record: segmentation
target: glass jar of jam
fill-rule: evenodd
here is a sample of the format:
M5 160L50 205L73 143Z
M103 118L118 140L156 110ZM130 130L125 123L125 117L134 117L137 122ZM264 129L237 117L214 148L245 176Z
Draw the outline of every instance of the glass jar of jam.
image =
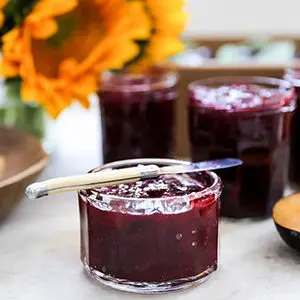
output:
M123 159L156 157L159 158L173 158L174 142L173 136L175 101L177 97L177 77L175 73L166 72L161 70L152 70L147 73L139 74L118 74L108 73L104 74L101 83L99 95L101 111L102 129L103 161L105 163Z
M296 69L291 68L286 70L284 75L284 79L287 80L294 86L297 100L296 101L296 108L295 113L292 119L291 130L291 146L290 169L289 176L291 182L298 184L300 183L300 68Z
M91 190L83 190L79 192L79 200L81 227L81 259L88 274L93 278L111 287L122 290L140 293L156 293L182 289L204 281L208 275L217 269L218 251L218 232L219 198L223 187L219 178L214 172L201 172L188 174L166 175L129 184L124 184ZM91 172L103 172L108 169L116 169L146 164L167 165L182 164L186 162L167 159L136 159L109 163Z
M191 152L192 160L197 161L226 157L238 157L243 160L243 165L238 167L224 170L217 172L224 182L224 191L222 196L221 211L222 216L238 218L249 217L269 217L274 203L282 197L286 186L289 160L290 134L290 125L293 112L295 108L295 99L294 90L289 82L277 79L258 77L227 77L225 78L213 78L194 82L189 85L189 128L191 144Z

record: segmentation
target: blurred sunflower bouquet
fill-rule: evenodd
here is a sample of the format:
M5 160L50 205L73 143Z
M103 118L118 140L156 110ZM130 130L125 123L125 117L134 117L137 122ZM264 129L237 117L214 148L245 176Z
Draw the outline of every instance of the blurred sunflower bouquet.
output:
M7 93L6 97L7 101L19 98L31 108L42 108L54 119L66 108L76 100L85 108L89 107L88 96L97 90L99 76L103 71L128 68L135 69L143 68L161 62L169 56L180 52L184 47L178 37L184 28L186 17L183 11L184 1L180 0L9 0L0 0L0 31L2 56L0 66L0 70ZM31 113L30 118L33 124L38 117Z

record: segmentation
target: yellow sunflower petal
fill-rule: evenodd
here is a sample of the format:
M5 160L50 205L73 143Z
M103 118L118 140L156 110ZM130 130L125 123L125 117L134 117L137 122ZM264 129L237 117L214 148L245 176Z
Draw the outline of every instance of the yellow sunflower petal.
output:
M5 16L4 15L2 11L0 11L0 29L3 25Z
M8 2L8 0L0 0L0 28L2 27L5 19L5 16L2 10L7 4Z
M154 36L151 40L151 44L149 45L148 52L149 55L153 61L158 63L161 62L167 58L168 56L173 55L180 52L184 50L184 45L181 41L176 38L160 36L158 35L159 36ZM159 51L156 50L159 48Z
M2 37L2 41L5 43L13 41L19 38L21 34L20 29L18 28L16 28L12 30L7 33Z
M170 56L175 54L183 50L183 43L178 39L185 26L187 18L184 12L184 1L180 0L145 0L144 3L149 14L151 15L153 28L153 33L148 42L148 45L145 50L145 57L143 57L129 68L134 71L149 67L151 65L161 62Z
M5 7L7 4L9 0L0 0L0 7L1 9Z
M33 37L37 39L46 39L56 33L58 29L57 23L53 17L61 15L69 12L75 9L78 5L78 0L60 1L62 0L41 0L35 5L33 10L31 14L25 19L26 24L28 28L31 32Z
M76 72L76 68L78 68L78 64L76 60L73 58L68 58L61 62L59 69L59 77L63 78L64 77L72 77Z
M81 105L85 108L89 108L90 106L89 98L88 97L84 97L82 98L77 98L77 99Z
M20 61L22 58L23 51L22 50L21 31L17 28L13 30L12 30L6 34L2 37L3 46L2 51L4 55L3 56L1 61L0 72L2 76L7 77L15 77L19 75L20 69Z
M128 10L129 10L128 14L130 14L134 16L139 16L139 18L134 18L133 21L129 26L131 26L134 33L133 35L135 39L139 40L147 39L150 37L151 27L151 20L149 15L145 14L140 14L141 11L145 9L144 7L144 3L139 1L131 1L128 5Z
M52 19L44 19L43 22L43 26L39 26L41 25L37 23L30 24L29 26L32 36L36 39L46 39L50 37L56 33L58 29L58 27L57 22Z
M122 68L125 62L129 61L139 53L139 49L137 45L132 42L128 42L127 39L123 40L120 36L119 41L122 45L121 49L117 47L112 47L112 41L107 40L106 42L107 44L104 43L98 46L103 50L98 52L99 56L94 58L90 56L81 66L86 69L86 65L90 66L94 65L95 71L99 70L118 69ZM113 42L116 43L118 42Z
M41 0L37 2L37 3L34 7L33 11L32 12L26 19L27 22L38 22L42 19L46 19L50 17L62 15L71 11L74 9L78 6L78 0Z
M19 69L20 69L18 64L14 64L3 60L1 61L0 70L0 75L1 75L8 78L17 77L19 74Z
M13 75L22 77L23 83L21 88L24 101L35 101L44 107L52 117L57 117L61 111L72 103L76 98L84 107L88 107L88 95L97 90L97 81L101 72L113 68L121 68L129 60L133 59L138 53L138 47L133 41L138 38L145 39L150 37L151 29L149 17L142 2L138 0L133 1L121 0L73 0L69 1L53 0L40 0L18 29L10 32L3 38L3 58L2 65L3 73L7 76ZM52 43L47 39L56 32L59 36L60 30L56 18L65 16L72 18L72 26L70 31L59 44Z
M83 98L85 97L97 89L97 78L91 75L87 75L82 77L76 82L76 86L74 88L74 95L76 95L78 97Z
M36 96L36 89L28 84L27 82L23 82L22 84L21 93L21 97L24 102L31 102L33 98L34 100Z
M160 16L159 21L156 22L156 30L157 30L159 34L163 34L171 36L177 36L184 30L187 18L187 16L180 11L172 12L171 10L171 12L164 16Z

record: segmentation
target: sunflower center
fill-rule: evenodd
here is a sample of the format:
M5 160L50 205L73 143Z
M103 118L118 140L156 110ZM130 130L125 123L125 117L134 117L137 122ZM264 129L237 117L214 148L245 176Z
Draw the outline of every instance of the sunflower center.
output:
M60 46L63 42L65 40L69 37L76 24L76 19L74 15L75 14L70 13L62 16L59 16L56 20L58 25L58 29L57 33L48 39L49 46L54 46L52 47Z
M56 18L59 29L56 34L47 40L32 40L32 52L33 54L35 67L37 72L47 77L54 78L58 76L60 63L66 59L74 58L79 63L86 59L90 52L102 39L105 33L105 29L103 23L103 19L97 6L94 1L80 0L77 8L71 12Z

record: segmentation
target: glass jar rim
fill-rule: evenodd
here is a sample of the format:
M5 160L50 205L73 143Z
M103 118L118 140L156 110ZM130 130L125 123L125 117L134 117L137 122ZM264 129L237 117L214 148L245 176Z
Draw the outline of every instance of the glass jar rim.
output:
M109 71L103 73L100 82L100 91L110 91L133 92L148 92L150 91L173 87L177 84L178 80L178 75L176 71L161 70L156 72L134 73L116 73Z
M296 68L290 67L285 69L284 80L291 82L291 84L298 86L300 86L300 67L294 67Z
M295 108L295 104L296 96L294 87L292 83L287 80L270 77L258 76L218 76L197 80L189 83L188 87L188 91L191 92L195 91L199 87L215 86L218 87L224 84L230 84L234 83L243 84L255 84L263 86L277 87L278 93L287 98L289 98L292 100L287 104L282 105L276 108L272 107L262 110L260 106L255 107L250 110L245 109L229 110L217 110L213 108L199 105L200 107L209 111L217 111L229 113L266 114L277 112L284 112L293 111Z
M237 83L254 83L263 85L263 84L276 86L285 88L285 91L291 91L293 90L293 86L289 81L282 79L272 77L256 76L215 76L217 77L212 77L196 80L190 83L189 82L188 88L189 90L193 90L195 88L199 86L204 86L212 84ZM281 91L280 87L278 90Z
M217 194L218 197L221 194L222 182L220 178L216 173L209 171L205 171L212 179L212 184L204 189L198 192L193 192L189 194L185 195L165 197L151 198L124 197L120 196L103 194L97 192L97 195L99 195L103 198L107 197L111 200L113 199L117 200L130 201L165 201L170 198L183 199L191 201L198 198L207 196L213 194ZM120 167L126 165L130 168L130 164L134 165L143 164L173 165L180 164L184 164L186 165L190 163L189 161L170 159L144 158L134 159L122 160L105 164L101 166L91 170L90 172L97 172L112 168ZM84 191L85 190L80 190L78 193L82 196L89 198ZM93 201L100 201L102 200L97 200L93 199ZM92 191L94 189L89 189Z

